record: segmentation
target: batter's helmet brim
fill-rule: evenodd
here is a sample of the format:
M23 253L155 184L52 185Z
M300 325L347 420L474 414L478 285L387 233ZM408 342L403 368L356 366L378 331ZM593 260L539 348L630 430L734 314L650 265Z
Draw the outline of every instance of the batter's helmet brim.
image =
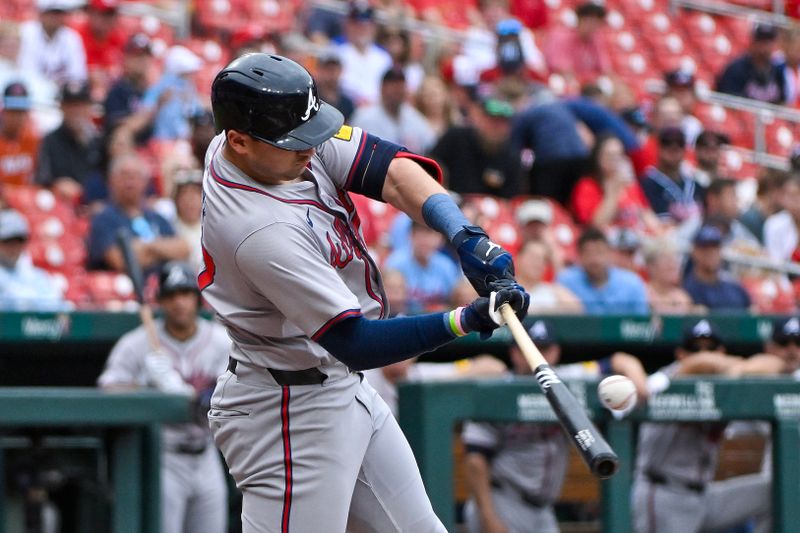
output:
M305 150L318 146L336 134L344 123L344 117L336 108L329 104L320 101L320 108L315 116L278 139L270 140L251 133L249 134L257 139L282 149L293 151Z

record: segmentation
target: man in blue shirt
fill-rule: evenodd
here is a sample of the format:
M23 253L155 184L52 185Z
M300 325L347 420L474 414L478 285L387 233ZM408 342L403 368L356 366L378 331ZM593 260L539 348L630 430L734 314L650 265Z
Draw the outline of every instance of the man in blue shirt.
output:
M413 222L410 240L411 246L397 250L389 256L385 268L401 272L406 279L408 295L408 309L410 313L419 313L443 306L449 301L452 292L461 275L457 266L451 259L439 250L444 241L441 234L422 225Z
M590 227L583 232L578 241L578 252L580 264L566 269L559 274L557 281L576 294L583 303L587 314L648 314L649 308L645 286L641 278L633 272L612 266L612 250L605 236L600 230Z
M700 228L693 240L692 259L693 268L684 281L684 288L696 304L704 305L710 309L722 309L727 310L738 309L747 310L751 304L751 300L748 294L742 286L729 278L722 270L721 246L723 241L723 234L717 227L707 225Z

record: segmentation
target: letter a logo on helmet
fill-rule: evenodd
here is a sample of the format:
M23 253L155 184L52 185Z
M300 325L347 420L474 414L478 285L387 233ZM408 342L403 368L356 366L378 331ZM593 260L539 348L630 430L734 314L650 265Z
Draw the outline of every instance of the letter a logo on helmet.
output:
M260 53L242 55L217 74L212 85L211 94L212 107L217 131L232 130L245 133L258 140L286 150L304 150L318 146L336 134L344 122L343 117L337 109L318 99L315 82L307 70L288 58Z
M311 117L311 113L313 110L315 114L320 108L319 102L316 97L313 93L312 88L309 88L308 93L308 101L306 110L304 114L301 118L301 120L306 121Z

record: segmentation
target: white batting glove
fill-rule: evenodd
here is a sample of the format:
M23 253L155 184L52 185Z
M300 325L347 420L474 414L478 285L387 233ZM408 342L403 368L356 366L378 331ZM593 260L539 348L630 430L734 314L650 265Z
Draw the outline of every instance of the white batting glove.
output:
M498 309L495 309L496 305L496 298L497 292L492 290L489 297L489 306L488 313L490 318L499 326L503 326L506 322L501 313Z
M169 356L161 351L154 351L145 355L145 369L147 373L149 383L160 391L171 394L176 394L190 396L194 395L194 388L185 382L180 375L175 369Z

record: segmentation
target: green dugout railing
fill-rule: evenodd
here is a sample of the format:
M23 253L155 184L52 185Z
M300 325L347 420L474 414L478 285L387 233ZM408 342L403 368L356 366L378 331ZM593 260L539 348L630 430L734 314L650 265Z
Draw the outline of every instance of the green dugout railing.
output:
M182 397L147 391L124 393L105 393L96 389L71 388L0 388L0 436L23 428L75 428L78 433L82 427L94 434L100 429L109 455L113 489L112 500L111 533L152 533L160 530L160 444L159 425L163 423L185 422L190 420L189 400ZM4 514L5 500L0 482L0 533L4 533L6 522ZM0 480L4 479L3 450L0 448Z
M576 398L583 403L591 417L603 428L609 442L620 457L620 469L614 477L602 482L602 531L613 533L631 530L629 492L633 477L635 425L640 422L755 420L767 420L773 424L773 512L775 533L800 533L800 383L787 378L737 379L712 378L675 380L666 391L650 399L647 406L638 408L622 421L613 420L597 399L595 381L573 381L568 384ZM483 380L450 382L408 383L400 386L399 403L399 421L414 451L433 507L449 531L455 531L453 487L453 428L457 422L468 419L483 421L549 423L556 421L552 411L533 378L520 377L508 380Z

